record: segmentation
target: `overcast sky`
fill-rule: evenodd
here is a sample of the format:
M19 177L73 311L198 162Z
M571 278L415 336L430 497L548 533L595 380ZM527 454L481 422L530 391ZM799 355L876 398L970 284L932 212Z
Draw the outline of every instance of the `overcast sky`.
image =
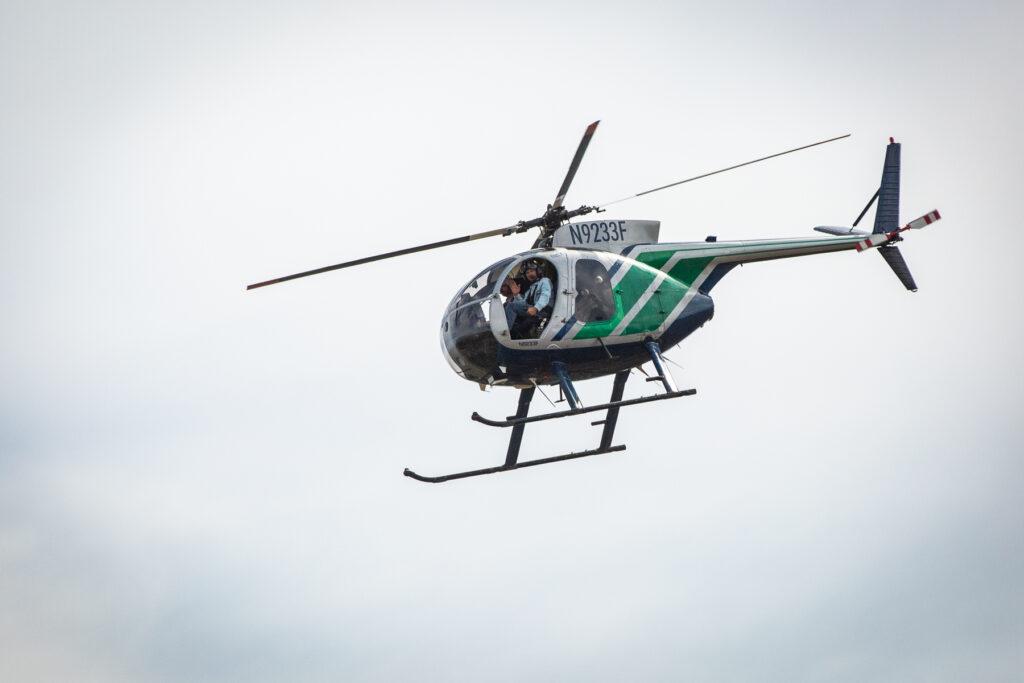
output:
M1021 3L618 3L421 3L293 2L56 3L0 1L0 679L14 681L393 681L397 680L1016 681L1024 668L1024 389L1021 311L1022 66ZM501 463L508 433L469 421L472 410L495 418L514 411L514 391L483 392L451 373L439 350L438 323L449 298L483 266L530 246L529 236L492 239L245 293L248 282L533 218L553 198L585 125L603 119L566 204L599 203L730 164L848 132L852 138L620 205L611 217L661 219L663 241L807 236L814 225L849 225L877 186L888 135L903 143L903 219L940 209L943 221L908 238L902 249L921 289L910 295L875 254L841 253L737 268L715 289L716 319L670 353L679 385L698 388L697 397L625 410L617 433L627 452L433 487L400 476L406 465L428 475ZM522 454L537 457L595 446L600 433L582 418L531 427ZM585 403L604 400L609 381L579 384ZM628 395L652 390L635 380Z

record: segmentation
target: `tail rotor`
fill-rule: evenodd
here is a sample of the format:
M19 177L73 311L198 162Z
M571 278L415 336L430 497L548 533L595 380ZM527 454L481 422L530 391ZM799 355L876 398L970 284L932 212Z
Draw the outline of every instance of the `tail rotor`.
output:
M903 227L899 227L900 166L901 146L890 137L885 159L880 186L860 213L850 228L819 226L814 229L820 232L839 236L862 235L866 238L856 244L857 252L877 248L882 257L906 289L913 292L917 292L917 285L902 254L895 243L902 240L901 233L907 230L923 228L940 219L941 215L935 210L910 222ZM872 233L868 233L855 229L876 200L877 205Z

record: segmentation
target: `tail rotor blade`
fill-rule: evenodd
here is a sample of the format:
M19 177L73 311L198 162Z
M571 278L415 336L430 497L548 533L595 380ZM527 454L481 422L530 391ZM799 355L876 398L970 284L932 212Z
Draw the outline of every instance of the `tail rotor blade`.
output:
M477 233L376 255L280 277L248 285L246 289L250 290L322 273L328 272L413 253L435 249L494 236L504 236L517 232L523 232L526 228L518 224L516 225Z
M552 208L558 208L562 206L566 195L583 158L592 137L600 122L599 120L590 124L585 131L570 165L569 169L553 203Z
M904 229L921 229L942 218L938 210L934 210L916 219L907 224Z

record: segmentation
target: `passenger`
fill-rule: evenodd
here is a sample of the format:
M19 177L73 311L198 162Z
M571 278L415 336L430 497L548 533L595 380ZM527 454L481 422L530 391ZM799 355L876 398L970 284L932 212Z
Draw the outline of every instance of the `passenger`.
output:
M605 278L600 275L589 275L583 278L578 270L577 272L576 285L578 289L576 297L575 314L578 320L583 322L608 320L615 308L614 302L611 298L611 288L605 284ZM598 289L599 294L590 288L590 285Z
M530 284L526 292L525 296L515 295L513 301L513 308L516 314L516 319L512 329L512 338L533 338L538 336L542 322L550 316L553 286L550 279L544 275L538 262L530 260L526 267L526 274L527 280Z
M521 291L520 285L513 278L508 278L501 286L500 291L501 295L505 297L503 305L509 330L513 329L516 317L515 299Z

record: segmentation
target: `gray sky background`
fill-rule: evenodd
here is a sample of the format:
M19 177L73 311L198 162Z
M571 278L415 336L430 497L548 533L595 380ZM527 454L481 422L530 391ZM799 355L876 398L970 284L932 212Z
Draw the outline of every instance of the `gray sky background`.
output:
M15 681L379 681L406 680L1013 681L1024 671L1024 558L1020 189L1022 174L1020 3L562 4L236 3L27 3L0 2L0 306L0 679ZM508 415L514 392L482 393L447 369L436 336L442 309L461 284L485 265L530 245L530 238L495 239L246 293L247 282L532 218L553 196L586 123L603 119L567 203L602 202L711 169L850 131L853 138L615 207L618 217L661 219L663 240L807 235L814 224L849 224L877 186L887 136L903 141L903 217L939 208L945 219L908 239L903 250L922 290L906 294L878 256L846 253L751 266L732 272L715 291L716 319L672 353L679 383L699 389L697 398L627 410L618 427L625 454L431 487L400 476L404 466L431 474L500 463L508 434L470 422L469 414ZM595 444L599 433L583 420L540 425L527 434L523 454L543 456ZM603 400L609 382L582 383L583 400Z

